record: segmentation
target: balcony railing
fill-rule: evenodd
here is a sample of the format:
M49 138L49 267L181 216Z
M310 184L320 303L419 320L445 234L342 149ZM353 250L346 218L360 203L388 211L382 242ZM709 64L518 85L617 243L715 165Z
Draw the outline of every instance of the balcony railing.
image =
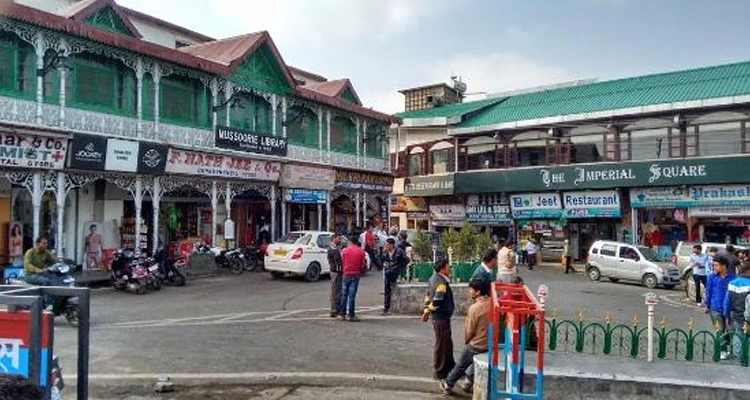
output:
M74 108L66 108L64 129L98 135L137 139L139 121L135 118ZM158 133L155 121L141 120L141 138L200 149L212 150L214 146L214 134L211 130L163 123L158 123ZM333 166L377 172L388 172L390 168L386 159L367 157L360 157L356 155L332 152L328 154L326 150L293 145L288 145L288 159L305 162L329 164ZM0 121L28 124L36 124L37 103L31 100L0 96ZM60 128L60 106L51 104L42 104L42 125Z

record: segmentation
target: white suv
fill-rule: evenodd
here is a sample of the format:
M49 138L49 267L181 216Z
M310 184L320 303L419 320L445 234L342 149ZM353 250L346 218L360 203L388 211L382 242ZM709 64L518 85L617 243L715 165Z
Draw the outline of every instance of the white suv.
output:
M603 276L616 283L620 279L639 282L650 289L660 285L667 289L673 289L680 281L680 274L677 267L672 263L663 259L653 250L644 246L636 246L626 243L610 241L597 241L590 247L586 271L589 279L596 282Z

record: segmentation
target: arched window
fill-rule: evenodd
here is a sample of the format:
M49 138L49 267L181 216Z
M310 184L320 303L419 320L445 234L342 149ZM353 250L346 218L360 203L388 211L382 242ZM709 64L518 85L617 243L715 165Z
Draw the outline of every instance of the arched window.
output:
M347 118L339 117L335 117L331 119L331 149L334 151L352 154L356 154L357 150L357 133L355 124Z
M291 144L318 148L319 142L319 130L317 117L310 109L303 107L295 106L287 109L286 125L287 131L287 138Z
M423 148L419 147L415 147L409 152L408 159L408 176L414 176L425 175L425 167L424 158L425 152Z
M431 170L433 174L439 174L451 172L454 172L454 168L455 164L454 159L455 157L453 144L443 141L433 145L430 149Z

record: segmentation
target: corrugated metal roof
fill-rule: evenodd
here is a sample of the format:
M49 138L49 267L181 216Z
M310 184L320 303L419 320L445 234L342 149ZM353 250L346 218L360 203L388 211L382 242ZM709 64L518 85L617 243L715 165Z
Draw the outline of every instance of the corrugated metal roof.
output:
M265 37L266 31L262 31L223 39L182 47L176 50L223 64L228 66L239 59L243 59L259 45Z
M403 119L429 118L446 117L452 117L461 116L501 102L507 98L491 98L476 101L450 104L436 107L393 114Z
M750 94L750 62L738 63L658 74L627 78L522 94L509 97L504 102L488 107L460 124L461 128L487 126L503 123L634 107Z

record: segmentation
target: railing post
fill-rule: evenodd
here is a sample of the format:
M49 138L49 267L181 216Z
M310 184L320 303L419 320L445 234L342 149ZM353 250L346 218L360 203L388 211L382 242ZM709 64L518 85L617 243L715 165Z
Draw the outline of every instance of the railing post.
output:
M655 293L650 292L645 295L645 303L647 306L648 311L647 326L647 361L652 363L653 359L653 337L654 311L654 307L657 302L657 297Z

